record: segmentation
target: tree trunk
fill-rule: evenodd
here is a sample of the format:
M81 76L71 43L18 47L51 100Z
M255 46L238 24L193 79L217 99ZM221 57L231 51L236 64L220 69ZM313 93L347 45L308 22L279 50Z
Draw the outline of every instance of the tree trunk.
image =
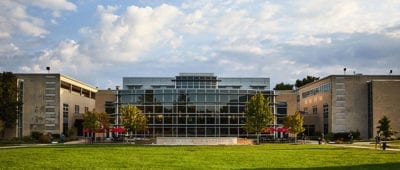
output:
M258 132L256 133L257 139L256 144L259 145L260 144L259 140L260 136L260 133Z

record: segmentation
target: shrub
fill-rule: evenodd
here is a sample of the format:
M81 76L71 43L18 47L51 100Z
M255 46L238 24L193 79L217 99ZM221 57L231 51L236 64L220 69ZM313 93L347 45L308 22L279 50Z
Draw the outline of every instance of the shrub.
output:
M331 132L329 132L329 133L325 135L327 141L333 141L333 136L335 135Z
M48 135L41 135L39 139L39 142L42 143L49 143L49 139Z
M32 139L36 140L40 140L39 139L42 135L44 133L36 131L32 131L31 134Z
M23 136L22 139L23 142L28 143L32 143L33 142L33 138L32 140L31 136Z

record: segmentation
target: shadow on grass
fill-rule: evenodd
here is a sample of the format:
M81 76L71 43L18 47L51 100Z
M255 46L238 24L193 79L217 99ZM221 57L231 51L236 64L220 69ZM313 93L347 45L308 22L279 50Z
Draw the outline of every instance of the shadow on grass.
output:
M368 169L375 170L382 170L380 169L388 170L392 170L400 169L400 163L387 163L383 164L366 164L362 165L346 166L325 167L319 167L301 168L270 168L266 167L262 168L243 168L246 170L252 170L271 169L288 169L301 170L305 169L326 170L344 170L342 169L349 170L364 170Z

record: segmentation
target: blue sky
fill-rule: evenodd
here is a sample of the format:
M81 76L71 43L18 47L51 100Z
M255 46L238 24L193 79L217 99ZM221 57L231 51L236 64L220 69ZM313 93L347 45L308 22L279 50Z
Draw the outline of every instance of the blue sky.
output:
M227 0L221 1L213 0L173 1L151 0L130 1L126 0L107 0L103 1L91 0L1 0L0 5L0 70L21 73L44 73L46 66L51 66L51 72L59 72L101 88L111 88L122 83L122 76L174 76L181 72L213 72L218 76L233 77L271 77L271 87L280 82L291 83L308 75L322 77L332 74L343 74L343 67L347 68L349 74L357 73L368 74L388 74L391 69L395 75L400 73L400 1L386 0L350 0L342 1L320 0L269 1L261 0Z

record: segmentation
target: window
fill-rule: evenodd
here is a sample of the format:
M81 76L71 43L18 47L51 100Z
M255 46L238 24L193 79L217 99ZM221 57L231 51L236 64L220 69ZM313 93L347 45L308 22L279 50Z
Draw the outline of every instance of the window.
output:
M313 114L317 114L318 113L317 106L313 106L312 110L313 108Z
M323 117L324 119L328 119L329 114L328 110L329 112L328 107L328 105L323 105Z
M79 105L75 105L75 109L74 112L75 114L79 114Z
M68 122L69 117L68 112L69 114L69 105L67 104L63 104L63 131L62 129L63 134L67 135L68 130L68 126L69 120Z
M304 110L304 114L308 114L308 108L306 107L305 106L303 112Z
M69 105L67 104L63 104L63 111L64 115L66 112L68 114L69 109Z
M323 122L324 124L323 131L326 135L327 134L329 130L329 120L328 122L329 114L329 109L327 104L326 104L324 105L323 106Z
M86 113L90 110L89 109L88 107L84 107L84 113Z

